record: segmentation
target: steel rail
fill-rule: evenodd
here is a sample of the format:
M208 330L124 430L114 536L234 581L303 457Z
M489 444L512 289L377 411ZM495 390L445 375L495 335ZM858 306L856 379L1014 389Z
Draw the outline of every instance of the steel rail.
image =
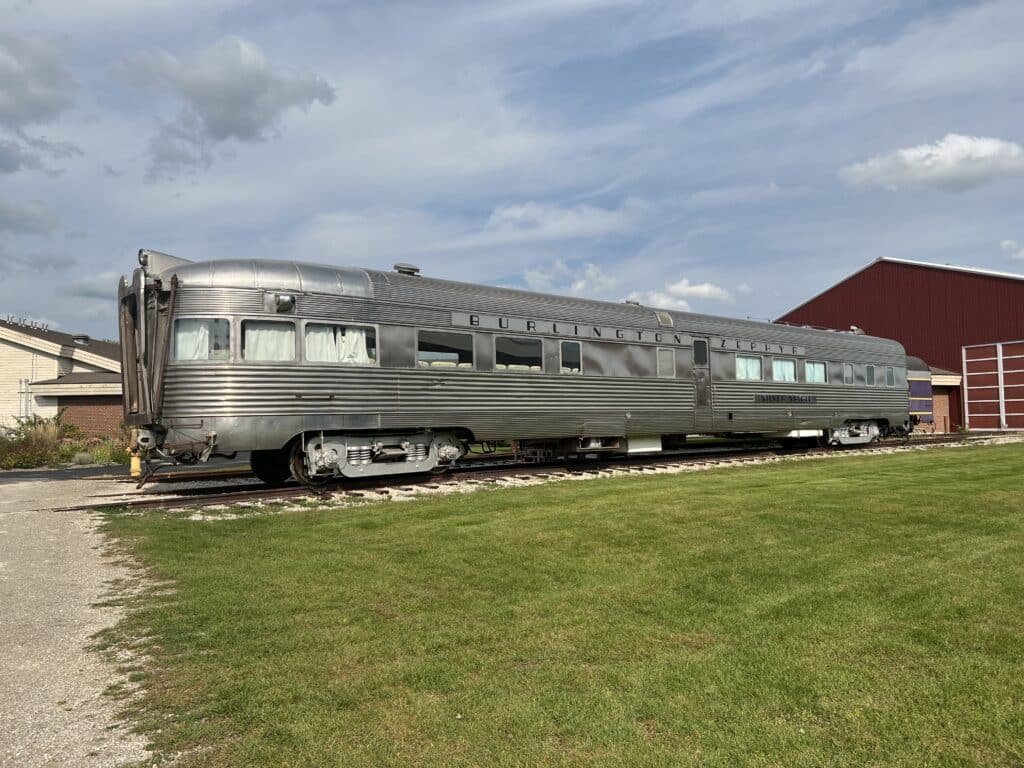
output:
M460 483L497 483L504 479L531 479L553 477L607 476L609 472L641 473L645 471L687 466L726 466L755 463L767 457L803 456L808 457L826 457L831 455L912 449L916 446L975 442L992 436L972 434L935 436L879 442L862 446L838 447L705 447L666 453L529 463L504 463L499 467L492 461L461 464L443 474L423 474L344 479L314 488L293 484L270 488L260 483L225 491L217 487L166 492L148 491L135 498L127 498L122 494L89 497L109 500L62 508L56 511L109 507L130 510L196 508L299 498L357 498L372 494L385 497L393 490L411 491L418 487L438 487Z

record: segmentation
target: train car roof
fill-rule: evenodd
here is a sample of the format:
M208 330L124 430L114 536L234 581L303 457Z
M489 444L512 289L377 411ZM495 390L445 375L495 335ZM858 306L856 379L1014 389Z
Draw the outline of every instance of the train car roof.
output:
M847 332L669 310L630 303L593 300L425 277L413 274L280 260L230 259L194 262L153 251L140 251L140 260L148 274L165 279L176 276L183 287L254 289L372 298L383 301L441 307L473 312L572 322L681 331L719 336L758 333L763 340L799 343L799 339L835 343L840 338L851 347L882 349L891 354L903 354L902 346L892 340Z

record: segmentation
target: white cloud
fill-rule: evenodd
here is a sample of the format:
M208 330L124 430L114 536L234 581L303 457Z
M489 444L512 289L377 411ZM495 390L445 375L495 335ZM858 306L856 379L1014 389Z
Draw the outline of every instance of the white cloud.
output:
M620 279L607 273L596 264L588 262L572 266L557 258L548 266L538 269L527 270L524 276L525 283L531 290L576 296L599 297L609 292L620 284Z
M39 170L45 168L39 153L59 158L81 154L77 147L65 142L54 143L26 134L27 128L53 122L72 105L76 84L67 66L68 46L52 37L18 37L0 33L0 130L9 134L9 138L0 138L0 174L8 174L23 170Z
M72 104L75 83L67 67L68 47L55 39L20 37L3 34L0 38L0 125L12 130L20 130L28 126L52 121Z
M23 170L37 169L41 168L42 164L38 155L28 151L24 146L17 142L9 140L0 139L0 174L8 174Z
M46 205L35 201L27 203L13 203L0 198L0 232L4 231L14 233L33 235L50 235L58 228L58 218Z
M343 210L320 214L312 217L301 227L292 240L289 250L311 254L328 254L331 260L339 259L349 264L365 264L370 259L412 258L431 250L429 244L457 237L462 231L456 222L447 221L418 210L390 208L373 208L358 210Z
M774 182L761 185L742 185L703 189L689 196L686 200L686 206L694 208L706 208L754 203L763 201L778 197L781 193L780 187Z
M78 278L72 282L69 289L71 294L78 297L90 299L105 299L114 300L117 293L117 286L120 273L114 272L105 272L100 274Z
M324 80L311 72L289 72L272 68L262 50L252 42L231 35L198 52L183 57L164 52L140 52L126 58L115 71L125 84L171 92L184 103L183 113L176 122L164 126L152 141L150 149L153 161L152 175L162 175L178 167L204 167L210 164L210 144L233 139L243 142L265 141L278 125L284 113L294 108L306 111L316 103L329 106L335 99L335 90Z
M618 278L607 274L597 266L591 263L583 264L582 276L574 280L569 290L570 295L579 296L585 295L592 296L608 292L619 284Z
M629 232L634 228L646 208L645 204L636 200L626 200L619 208L609 209L584 204L570 207L532 202L500 205L493 210L481 231L470 234L458 240L444 244L445 247L458 248L503 245L509 244L587 238L597 238Z
M1024 174L1024 149L1019 144L999 139L949 134L937 142L902 149L845 167L839 174L848 185L859 188L880 187L891 189L909 186L926 186L961 191L990 182L1002 177Z
M676 282L666 284L668 294L685 298L697 298L720 301L732 301L732 296L728 291L717 285L707 282L696 284L691 283L686 277Z
M660 291L633 291L628 296L628 300L638 302L646 306L663 309L673 309L687 312L691 311L691 306L688 301L680 297L671 295Z
M709 282L699 283L692 283L685 277L673 283L666 283L663 290L641 291L633 291L628 298L646 305L660 308L677 309L684 311L690 311L691 307L689 299L697 299L730 302L734 299L728 290Z
M1024 49L1020 44L1020 30L1024 20L1024 6L1017 0L995 0L976 4L967 4L951 12L934 14L909 25L905 33L891 42L861 48L843 69L846 75L867 80L874 88L902 94L910 93L919 98L922 94L997 91L1016 86L1024 63Z
M552 292L557 290L558 286L568 283L571 279L571 271L564 261L557 259L549 265L543 268L527 270L524 274L524 281L529 289L540 292Z
M1024 246L1012 239L1008 239L1001 241L1000 246L1002 252L1012 259L1024 260Z
M741 283L736 289L738 293L744 294L748 294L752 292L752 289L750 285L746 283Z
M0 242L0 274L47 272L65 269L73 265L76 260L67 254L47 252L30 252L17 248L7 248Z
M213 162L213 154L210 144L203 136L197 116L186 112L175 122L163 124L149 142L150 165L146 174L147 180L154 181L163 178L171 178L184 169L208 169Z

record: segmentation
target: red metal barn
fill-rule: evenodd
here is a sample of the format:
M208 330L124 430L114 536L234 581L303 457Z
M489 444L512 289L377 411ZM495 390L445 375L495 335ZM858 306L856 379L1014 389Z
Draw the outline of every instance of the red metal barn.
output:
M846 330L855 325L869 334L895 339L903 344L909 354L923 359L932 369L932 381L935 392L936 428L950 430L966 426L960 373L964 367L963 347L1024 339L1024 275L886 258L880 258L780 317L778 321ZM947 424L939 423L939 414L948 410ZM942 401L948 392L948 406Z

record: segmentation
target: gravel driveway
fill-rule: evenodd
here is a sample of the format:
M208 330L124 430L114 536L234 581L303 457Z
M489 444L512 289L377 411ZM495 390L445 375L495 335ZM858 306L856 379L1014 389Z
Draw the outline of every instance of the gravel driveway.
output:
M119 680L115 670L96 653L87 650L92 634L115 624L120 617L120 609L93 605L103 597L111 580L128 577L127 571L102 556L102 538L97 532L97 518L88 512L54 512L55 508L72 504L91 494L120 492L125 487L112 481L52 473L0 472L0 711L0 766L23 768L39 766L119 766L146 758L145 741L116 720L116 702L102 695L107 686Z

